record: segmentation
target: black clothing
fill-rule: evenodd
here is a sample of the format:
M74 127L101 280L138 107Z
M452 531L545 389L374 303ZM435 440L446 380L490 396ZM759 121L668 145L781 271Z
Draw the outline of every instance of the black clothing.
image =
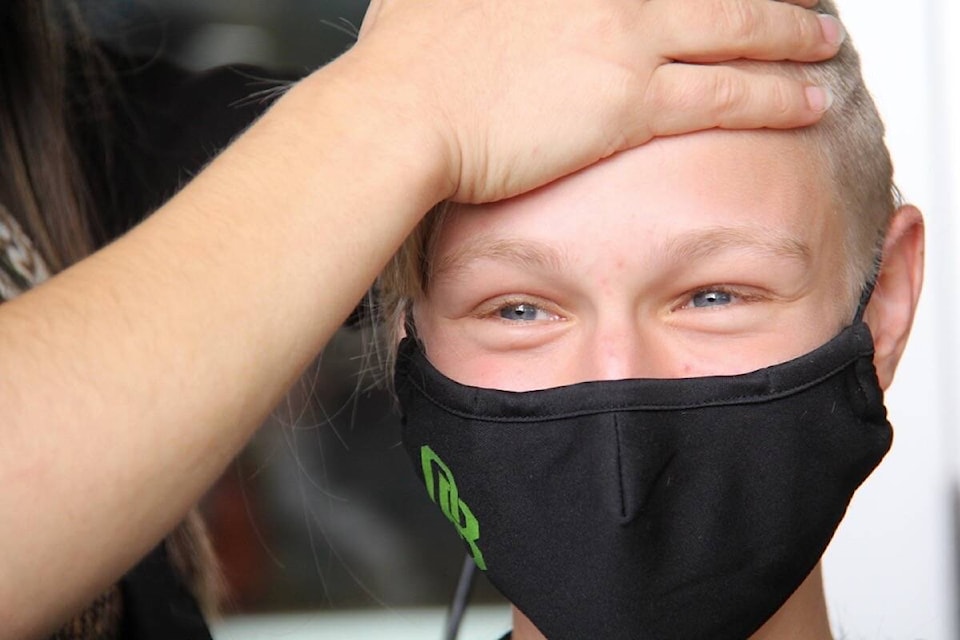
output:
M132 639L143 640L211 640L211 635L196 601L175 571L168 557L165 546L161 544L124 577L120 585L123 601L123 611L120 638L124 640Z

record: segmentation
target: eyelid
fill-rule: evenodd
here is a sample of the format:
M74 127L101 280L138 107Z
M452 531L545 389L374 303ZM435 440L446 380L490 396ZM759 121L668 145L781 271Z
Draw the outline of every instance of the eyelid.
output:
M690 290L681 296L674 308L675 311L690 310L711 310L728 308L732 306L737 306L741 303L748 303L761 301L770 298L764 295L755 288L724 284L718 284L709 286L701 286ZM730 295L732 299L731 304L706 307L693 307L693 298L699 294L716 292Z
M555 304L538 296L518 294L510 294L489 299L478 305L472 315L477 318L501 320L505 323L515 324L508 320L494 317L497 313L505 307L521 305L529 305L537 308L556 317L556 321L564 319L564 315Z

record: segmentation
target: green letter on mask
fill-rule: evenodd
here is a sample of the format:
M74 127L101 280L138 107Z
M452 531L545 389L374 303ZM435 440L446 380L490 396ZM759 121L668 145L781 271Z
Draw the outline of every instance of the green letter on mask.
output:
M486 566L482 553L477 545L480 536L479 523L467 505L461 500L452 474L449 468L429 446L425 445L421 447L421 459L423 475L429 496L435 502L469 547L476 565L482 570L486 570Z

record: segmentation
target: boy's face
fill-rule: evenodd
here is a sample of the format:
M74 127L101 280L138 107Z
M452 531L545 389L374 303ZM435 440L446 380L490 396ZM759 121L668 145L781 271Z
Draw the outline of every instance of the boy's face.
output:
M414 307L415 322L430 359L441 372L464 384L515 391L553 387L588 380L691 377L742 373L795 358L826 342L852 319L842 217L834 210L827 183L814 157L798 136L774 132L710 132L660 140L617 156L526 196L490 205L461 208L442 225L432 258L434 270L426 298Z

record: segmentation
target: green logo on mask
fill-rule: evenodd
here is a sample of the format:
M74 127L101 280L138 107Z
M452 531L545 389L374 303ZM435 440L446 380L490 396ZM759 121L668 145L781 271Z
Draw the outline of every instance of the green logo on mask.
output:
M424 479L430 498L438 505L445 516L455 527L458 533L470 549L476 565L482 570L486 570L486 566L482 553L477 545L480 536L479 523L469 508L459 497L458 490L450 469L429 446L425 445L421 447L421 460Z

